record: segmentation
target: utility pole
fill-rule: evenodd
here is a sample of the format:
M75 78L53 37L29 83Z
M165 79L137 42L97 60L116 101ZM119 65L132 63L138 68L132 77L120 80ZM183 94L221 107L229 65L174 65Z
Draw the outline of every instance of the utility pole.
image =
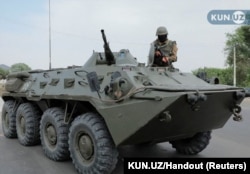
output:
M233 77L233 85L236 86L236 46L235 44L233 50L234 57L233 58L233 62L234 69L233 72L234 70L233 74L234 72Z
M51 20L50 7L50 0L49 1L49 68L51 71Z

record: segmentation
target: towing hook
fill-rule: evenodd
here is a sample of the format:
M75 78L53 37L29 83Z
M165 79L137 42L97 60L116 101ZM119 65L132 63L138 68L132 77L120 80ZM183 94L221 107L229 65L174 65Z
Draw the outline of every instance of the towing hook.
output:
M199 101L206 101L207 100L207 96L204 94L198 93L196 94L188 94L187 97L188 103L193 104L197 103Z
M236 92L235 93L235 99L238 100L244 99L246 96L246 92L238 91Z
M198 111L200 108L200 106L198 104L199 101L205 101L207 100L207 96L205 94L199 93L195 93L197 94L188 94L187 97L187 102L191 105L191 109L194 111Z
M242 117L240 114L241 110L241 107L239 105L235 105L232 109L233 115L234 115L233 120L236 121L242 121L243 118Z

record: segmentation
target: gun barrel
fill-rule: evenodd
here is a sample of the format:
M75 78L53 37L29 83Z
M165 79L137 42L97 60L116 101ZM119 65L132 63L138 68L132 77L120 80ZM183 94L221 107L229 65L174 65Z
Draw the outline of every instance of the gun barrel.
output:
M103 40L105 45L106 43L107 45L107 42L105 34L103 28L101 31Z
M101 31L103 40L104 42L104 48L106 60L108 65L110 65L114 63L115 63L115 59L113 54L109 47L108 43L107 42L105 34L103 28Z

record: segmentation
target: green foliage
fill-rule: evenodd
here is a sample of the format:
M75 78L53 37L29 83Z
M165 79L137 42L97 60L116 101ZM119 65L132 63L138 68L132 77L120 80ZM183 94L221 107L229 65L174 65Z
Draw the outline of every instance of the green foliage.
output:
M0 80L3 79L5 79L9 72L10 71L0 68Z
M234 55L234 47L235 47L236 67L236 78L237 86L242 86L244 87L249 86L250 82L249 71L250 65L250 26L242 26L238 28L237 28L234 33L228 33L226 34L227 40L225 49L224 49L227 55L227 63L231 68L235 65L233 65Z
M208 80L213 78L216 77L219 79L221 85L222 84L229 85L233 85L233 70L230 66L229 68L222 69L218 68L200 68L196 70L193 71L193 74L197 75L199 72L203 72L207 75L206 76L205 78Z
M24 63L15 63L17 64L13 64L10 68L10 72L27 71L31 70L31 68L27 65Z

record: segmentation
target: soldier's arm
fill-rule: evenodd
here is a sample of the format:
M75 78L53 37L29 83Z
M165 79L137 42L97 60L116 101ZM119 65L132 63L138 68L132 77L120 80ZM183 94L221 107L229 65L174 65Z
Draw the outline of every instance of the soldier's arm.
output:
M174 41L173 45L172 52L171 56L169 58L171 62L176 62L177 60L177 52L178 50L176 42Z

